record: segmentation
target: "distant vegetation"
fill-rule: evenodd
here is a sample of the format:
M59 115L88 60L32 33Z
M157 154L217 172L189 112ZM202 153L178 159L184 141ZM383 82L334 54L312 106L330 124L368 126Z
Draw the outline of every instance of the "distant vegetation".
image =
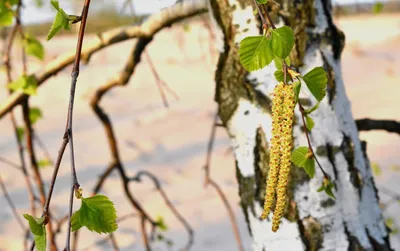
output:
M360 14L368 14L387 13L400 12L400 1L395 1L383 2L377 1L374 3L358 3L338 5L334 5L333 9L333 13L335 17L340 16L344 16Z

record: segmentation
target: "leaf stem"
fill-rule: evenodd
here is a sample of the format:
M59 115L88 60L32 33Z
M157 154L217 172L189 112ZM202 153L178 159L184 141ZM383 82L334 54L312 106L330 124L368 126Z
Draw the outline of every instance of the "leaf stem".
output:
M303 106L299 103L298 102L300 113L301 111L301 116L303 124L304 132L305 133L308 145L308 147L318 165L324 176L326 178L329 180L329 175L325 172L317 158L312 147L310 139L308 130L306 125L305 118L305 112Z

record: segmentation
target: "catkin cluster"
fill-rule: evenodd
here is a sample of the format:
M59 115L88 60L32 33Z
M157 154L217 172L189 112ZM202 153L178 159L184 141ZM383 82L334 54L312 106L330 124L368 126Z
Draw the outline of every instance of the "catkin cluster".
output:
M269 174L268 175L264 207L261 217L263 219L267 218L272 208L274 201L276 201L273 217L273 224L272 229L275 233L277 231L285 208L286 200L286 189L290 170L291 160L292 138L292 129L294 114L295 99L294 96L293 85L288 85L283 83L279 83L274 90L272 102L272 134L270 152Z

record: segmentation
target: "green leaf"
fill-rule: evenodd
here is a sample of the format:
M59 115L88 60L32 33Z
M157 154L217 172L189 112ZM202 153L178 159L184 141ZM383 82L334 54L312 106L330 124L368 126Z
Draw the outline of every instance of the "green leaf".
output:
M28 55L31 55L41 60L45 59L44 58L44 48L40 41L38 40L34 37L28 34L25 34L24 36L23 45L25 50Z
M284 59L288 57L294 45L294 37L293 32L291 28L287 26L286 26L281 27L276 29L273 29L271 35L271 47L273 54L282 59Z
M10 26L13 22L14 16L14 12L12 10L4 8L1 8L0 11L0 26Z
M309 109L304 110L304 112L306 115L310 114L316 110L317 109L318 109L320 102L319 102L311 108Z
M43 233L43 228L42 228L44 220L44 217L40 218L35 217L28 214L23 214L24 218L28 220L30 229L33 234L38 235L42 235Z
M41 110L37 107L31 107L29 113L29 117L32 125L36 123L37 121L43 117L42 114Z
M239 50L240 60L241 63L246 70L250 72L263 68L272 62L273 58L273 55L270 49L270 40L263 36L250 36L245 38L241 41Z
M293 85L295 96L295 102L297 102L299 98L299 95L301 87L301 82L297 81L293 83Z
M256 0L258 4L267 4L268 2L268 0Z
M284 80L284 72L283 74L282 70L276 70L274 73L274 75L277 81L279 82L283 82Z
M47 38L48 42L61 28L63 28L68 31L70 30L70 21L75 19L73 18L76 18L65 13L65 12L61 7L60 9L59 2L56 0L51 0L51 3L56 10L58 11L48 34Z
M25 76L27 75L23 75L15 81L9 84L8 83L8 88L13 91L21 91L26 94L29 95L36 95L37 86L37 82L35 77L33 75Z
M311 131L313 128L315 124L312 118L308 116L305 117L306 121L306 125L308 130Z
M45 158L40 160L37 162L37 163L39 167L39 168L43 168L52 164L52 163L49 159Z
M23 214L24 218L28 220L30 229L34 237L36 249L39 251L45 251L46 249L46 230L44 224L45 217L39 218L32 216L28 214Z
M326 94L327 75L323 67L316 67L302 77L307 86L310 91L317 100L320 101L323 99Z
M376 2L373 7L373 12L376 14L378 14L382 12L384 5L382 2Z
M312 155L309 151L309 147L297 147L292 153L291 159L294 165L298 166L299 167L304 168L305 172L309 175L310 178L313 178L315 173L315 163L314 159Z
M334 196L332 189L334 188L334 184L329 180L330 179L324 178L322 184L320 188L318 188L317 192L320 192L325 191L325 193L329 196L334 199L336 199L335 194Z
M56 16L53 22L47 37L47 41L51 40L51 39L60 29L64 27L65 18L63 16L61 12L57 12Z
M102 195L97 195L87 198L82 198L81 208L72 215L71 224L71 228L73 232L84 226L90 231L94 231L98 233L110 233L115 231L118 227L116 220L116 211L113 203L106 196Z
M168 229L167 225L166 225L163 217L159 216L158 215L156 222L155 222L159 229L163 231L167 231Z
M21 142L23 140L24 134L25 131L23 127L17 127L17 136L19 141Z

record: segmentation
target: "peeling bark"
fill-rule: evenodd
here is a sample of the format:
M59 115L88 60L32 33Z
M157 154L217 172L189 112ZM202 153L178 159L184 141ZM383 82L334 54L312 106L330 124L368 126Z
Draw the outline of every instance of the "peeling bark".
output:
M245 36L260 35L260 24L258 18L253 13L253 0L208 0L217 39L217 44L220 54L215 77L216 85L215 99L219 107L219 115L231 139L236 160L236 167L241 203L253 240L253 250L391 250L381 211L379 207L379 200L368 160L363 153L355 122L352 116L350 103L345 92L341 72L340 57L344 44L344 35L332 22L330 0L280 0L281 10L274 5L270 10L276 26L287 25L291 26L296 36L295 47L291 54L292 63L302 75L317 66L323 66L328 73L329 79L326 98L322 101L318 110L311 115L315 122L315 127L311 135L311 141L321 163L328 174L332 177L335 187L336 200L330 199L326 194L316 192L322 181L323 175L317 171L314 179L310 180L303 170L293 166L289 183L287 207L281 226L277 233L272 232L270 218L262 222L259 217L261 215L266 175L268 171L268 146L271 136L270 95L277 82L274 77L275 67L273 63L258 72L247 73L239 63L238 44ZM300 124L300 114L296 108L294 132L294 146L306 145L306 138ZM316 102L308 90L302 90L300 96L310 107Z

